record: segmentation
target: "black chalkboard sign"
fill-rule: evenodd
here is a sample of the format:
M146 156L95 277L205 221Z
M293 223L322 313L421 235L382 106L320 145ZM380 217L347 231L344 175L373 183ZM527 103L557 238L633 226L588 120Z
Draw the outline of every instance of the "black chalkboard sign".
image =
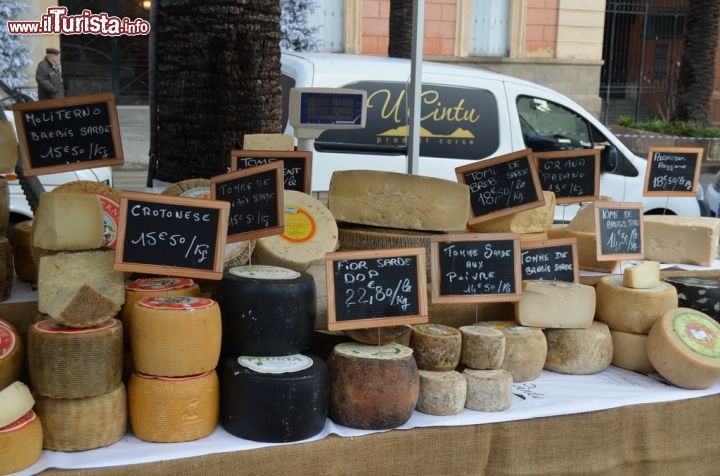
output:
M551 240L533 241L521 243L521 268L523 280L548 280L570 282L579 282L578 260L577 253L577 238L564 238Z
M283 233L284 228L283 191L282 185L283 163L278 161L268 164L217 176L210 179L211 199L216 200L222 200L230 203L230 209L227 233L227 241L230 243Z
M283 187L286 190L293 190L308 194L311 194L312 151L270 151L248 150L231 150L231 171L242 170L278 161L282 161L284 170Z
M392 326L403 324L416 324L428 322L425 252L424 248L394 249L338 252L327 253L326 258L326 275L328 310L328 330L336 330Z
M222 278L228 214L230 207L229 202L137 192L121 192L119 222L114 269L119 271L134 272L218 280Z
M556 203L561 204L596 200L599 195L600 169L600 149L589 149L585 150L559 151L534 153L542 190L554 192L556 199Z
M597 233L597 261L610 261L620 259L644 259L643 230L643 208L641 203L601 202L595 202L595 222Z
M649 148L643 195L648 196L686 196L695 197L700 174L703 148Z
M538 176L536 164L530 148L522 151L480 161L464 166L455 169L458 182L469 185L472 216L468 222L470 225L501 216L544 205L544 198Z
M114 96L110 94L96 94L35 102L17 103L12 106L19 142L24 174L29 176L105 166L121 165L123 161L123 154Z
M520 299L521 290L520 283L520 244L519 235L511 233L477 233L475 234L454 234L431 237L431 280L432 302L474 302L515 301Z

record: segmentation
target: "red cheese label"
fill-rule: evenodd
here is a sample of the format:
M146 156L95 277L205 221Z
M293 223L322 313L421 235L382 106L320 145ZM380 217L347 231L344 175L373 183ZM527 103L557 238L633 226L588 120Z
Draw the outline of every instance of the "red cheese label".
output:
M110 319L96 326L85 328L74 328L65 326L53 319L47 319L34 324L33 327L40 332L68 334L80 334L96 332L115 326L119 325L115 319Z
M115 249L118 226L119 208L119 204L115 201L104 195L90 192L92 194L98 196L102 208L104 224L104 248Z
M142 279L138 279L130 283L126 286L126 290L140 292L148 292L167 291L178 290L192 287L194 285L194 281L189 278L144 278Z
M17 420L4 427L0 427L0 433L7 433L14 432L28 425L34 421L37 417L35 413L31 410Z
M17 344L16 335L12 328L4 322L0 321L0 359L1 359L13 352Z
M187 310L189 311L209 308L215 305L215 301L207 298L187 296L173 297L159 296L161 297L151 297L143 299L137 303L141 306L152 309L163 310Z
M135 371L135 375L140 378L148 380L153 380L173 382L178 382L204 379L214 372L214 370L210 370L201 374L182 377L168 377L156 376Z

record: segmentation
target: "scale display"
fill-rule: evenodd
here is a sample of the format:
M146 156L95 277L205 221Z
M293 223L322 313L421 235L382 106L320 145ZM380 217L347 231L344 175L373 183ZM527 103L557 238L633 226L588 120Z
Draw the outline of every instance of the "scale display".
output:
M289 119L292 126L299 129L333 129L361 128L365 126L366 112L366 92L362 90L335 88L295 88L291 90L290 97Z

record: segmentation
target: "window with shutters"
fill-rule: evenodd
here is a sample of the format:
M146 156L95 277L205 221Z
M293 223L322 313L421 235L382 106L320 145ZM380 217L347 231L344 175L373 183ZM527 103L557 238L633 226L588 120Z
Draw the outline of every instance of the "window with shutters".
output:
M488 56L503 57L509 55L508 31L509 27L509 0L472 0L470 18L469 32L470 36L469 56Z
M321 44L317 50L324 52L343 52L345 48L344 41L344 31L345 15L344 0L316 0L317 7L310 17L310 24L320 26L318 34Z

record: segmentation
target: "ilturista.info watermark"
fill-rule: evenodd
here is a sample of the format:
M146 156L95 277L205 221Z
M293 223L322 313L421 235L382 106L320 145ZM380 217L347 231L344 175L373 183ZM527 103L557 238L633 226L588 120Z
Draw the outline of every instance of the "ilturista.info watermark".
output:
M54 34L72 35L77 34L87 34L109 36L119 36L124 35L133 36L150 34L150 22L140 18L134 19L123 17L111 16L106 13L100 13L96 14L87 9L76 15L68 15L67 7L49 7L46 14L42 15L40 21L7 21L8 33L12 35L31 35Z

